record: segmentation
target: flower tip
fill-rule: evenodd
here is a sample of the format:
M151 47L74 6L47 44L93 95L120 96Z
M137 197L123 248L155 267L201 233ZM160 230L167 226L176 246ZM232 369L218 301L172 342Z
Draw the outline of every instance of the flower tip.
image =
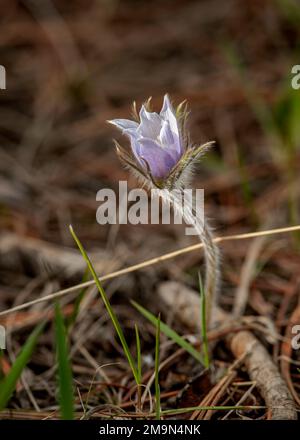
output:
M167 92L164 96L163 103L161 111L161 114L163 114L169 110L172 112L174 112L172 104L168 93Z
M165 93L164 97L164 101L168 102L168 103L172 102L170 100L170 96L168 92L166 93Z

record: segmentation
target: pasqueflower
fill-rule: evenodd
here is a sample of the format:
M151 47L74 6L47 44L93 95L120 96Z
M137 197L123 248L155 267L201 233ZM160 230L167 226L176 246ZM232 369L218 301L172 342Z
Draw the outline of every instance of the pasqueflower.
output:
M192 163L206 148L210 143L200 147L190 146L185 128L185 124L187 113L186 107L183 103L179 105L175 111L167 94L164 97L163 105L160 113L150 111L150 98L141 108L138 116L135 110L136 120L120 119L115 119L107 121L119 128L130 139L131 149L131 154L122 148L117 143L117 150L120 158L137 171L144 177L157 187L162 188L164 187L169 188L176 186L187 169Z

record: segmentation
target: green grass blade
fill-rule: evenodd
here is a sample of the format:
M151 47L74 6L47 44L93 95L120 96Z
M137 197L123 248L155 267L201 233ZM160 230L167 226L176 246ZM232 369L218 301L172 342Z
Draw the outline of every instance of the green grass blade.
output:
M202 336L203 354L204 364L207 369L210 366L209 351L207 333L206 312L206 299L201 277L200 273L198 273L199 283L199 288L201 299L201 330Z
M4 350L0 349L0 388L1 386L2 381L5 377L2 366L3 351Z
M198 361L204 365L204 362L200 353L189 343L177 333L164 323L160 321L160 328L163 333L184 349ZM154 315L139 304L134 301L131 301L131 304L147 319L154 325L157 326L157 319Z
M86 252L71 225L70 227L70 231L82 255L85 260L92 275L107 310L112 321L121 343L134 377L137 384L139 384L139 378L138 371L133 358L131 354L123 332L120 325L116 315L101 284L92 264Z
M159 374L159 364L160 342L160 315L157 319L156 335L155 352L155 395L156 415L156 419L160 421L161 415L161 408L160 395Z
M137 361L137 370L139 378L139 383L141 383L142 378L142 374L141 357L141 348L140 341L139 332L137 324L135 324L136 343Z
M69 357L69 353L66 329L60 307L58 303L55 304L55 331L56 353L58 368L58 370L59 405L60 405L61 418L65 420L74 420L74 395L72 371Z
M79 294L78 294L74 303L74 307L72 312L70 316L67 318L66 323L66 327L68 331L74 324L77 318L80 309L80 305L85 295L87 288L84 288L80 290ZM87 267L82 278L81 283L85 283L88 279L89 271L88 267Z
M37 343L39 337L43 330L45 323L43 322L35 328L28 338L21 350L12 366L10 371L7 376L3 379L1 383L0 396L0 410L3 410L6 406L14 391L17 383L23 371L31 357L34 349Z

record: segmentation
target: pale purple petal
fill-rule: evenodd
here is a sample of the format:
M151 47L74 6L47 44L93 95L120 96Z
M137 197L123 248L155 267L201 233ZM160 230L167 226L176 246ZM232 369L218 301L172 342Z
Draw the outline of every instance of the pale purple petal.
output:
M123 119L115 119L107 121L108 122L113 125L114 125L118 128L123 131L130 130L135 130L137 129L139 124L136 122L131 120Z
M143 105L141 108L140 113L140 124L138 128L139 133L144 137L147 137L152 139L156 139L159 135L161 129L162 121L160 117L157 113L153 112L148 112Z
M169 109L174 113L174 110L169 98L168 94L165 94L164 96L163 105L160 114L162 115L166 113Z
M145 165L145 164L141 159L141 146L140 144L135 136L131 136L131 143L130 141L132 151L138 163L144 167Z
M180 138L171 130L169 121L164 121L163 124L159 137L159 139L163 147L168 149L173 156L175 155L176 159L180 159L179 158L182 154L182 150L181 145Z
M172 146L174 143L174 137L168 121L164 121L159 135L159 139L162 145L167 147L168 146Z
M149 166L152 174L156 178L162 178L167 176L175 165L176 161L168 151L155 142L150 139L141 139L137 142L140 144L140 149L139 153L141 158L145 159Z
M163 119L168 121L170 125L170 127L173 133L178 137L179 137L179 133L177 121L175 114L175 112L167 94L164 97L164 99L163 106L161 110L160 115Z

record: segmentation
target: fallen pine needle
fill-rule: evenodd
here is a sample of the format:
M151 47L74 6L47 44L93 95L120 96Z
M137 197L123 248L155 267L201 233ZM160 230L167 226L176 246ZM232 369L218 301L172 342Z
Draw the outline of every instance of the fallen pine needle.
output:
M98 278L101 282L144 268L171 259L183 254L197 250L203 247L203 243L197 243L197 244L185 247L142 262L117 271L105 275ZM84 282L56 292L19 305L17 306L0 312L0 317L29 307L38 303L49 301L62 297L66 295L95 284L95 280L89 280L91 281ZM263 236L292 232L300 230L300 225L267 230L240 234L216 237L213 241L216 243L220 243L225 241L229 241L247 239Z

